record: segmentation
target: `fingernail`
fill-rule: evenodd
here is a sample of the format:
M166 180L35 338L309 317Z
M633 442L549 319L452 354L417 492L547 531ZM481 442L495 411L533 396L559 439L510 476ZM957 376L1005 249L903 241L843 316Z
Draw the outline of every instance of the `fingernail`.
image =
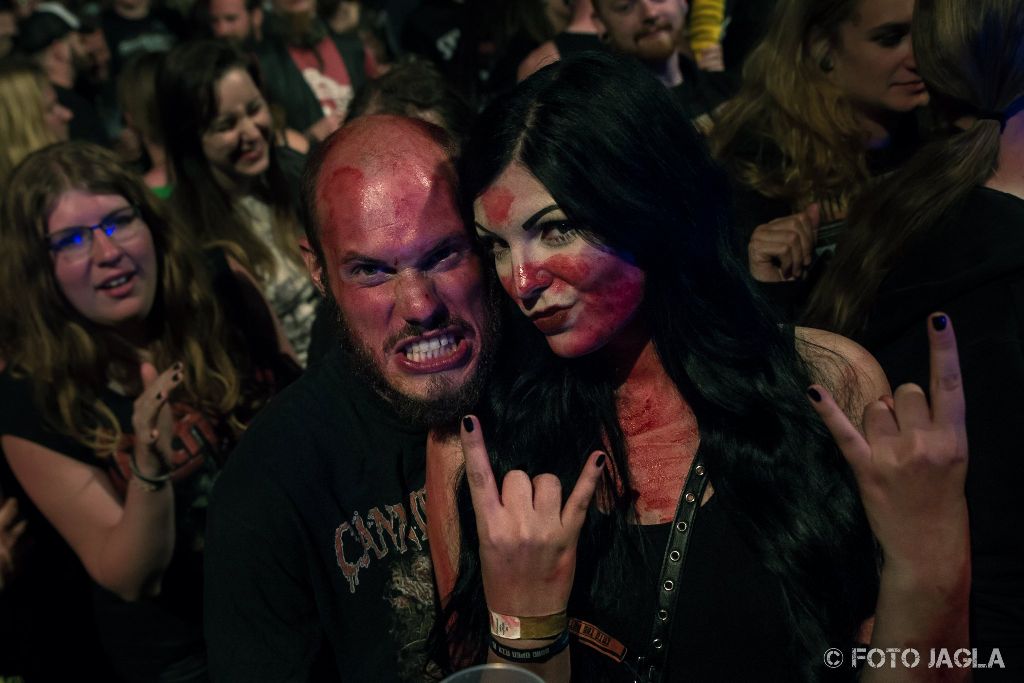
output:
M159 400L163 400L163 396L162 392L158 392L158 393L156 396L156 400L161 401Z
M174 363L173 368L173 369L177 370L181 370L183 366L182 362L179 361Z
M467 433L472 433L474 430L474 426L472 418L468 416L465 416L462 421L463 427Z
M819 391L813 387L808 387L807 392L808 396L816 403L821 402L822 397Z
M599 468L603 467L606 459L606 454L602 453L598 457L595 462L595 466Z
M931 318L931 322L934 330L940 332L946 329L948 324L948 320L947 316L943 315L936 315Z
M159 437L159 431L155 429L153 429L150 433L150 439L155 442Z
M175 373L172 377L172 381L176 382L180 381L181 377L180 373Z

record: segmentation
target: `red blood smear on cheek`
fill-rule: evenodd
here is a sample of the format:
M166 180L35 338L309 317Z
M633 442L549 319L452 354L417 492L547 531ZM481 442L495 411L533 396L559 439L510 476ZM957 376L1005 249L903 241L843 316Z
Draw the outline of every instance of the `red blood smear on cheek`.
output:
M512 192L506 188L502 187L492 187L485 192L481 197L481 201L484 211L485 217L490 225L495 225L504 224L508 219L514 196Z

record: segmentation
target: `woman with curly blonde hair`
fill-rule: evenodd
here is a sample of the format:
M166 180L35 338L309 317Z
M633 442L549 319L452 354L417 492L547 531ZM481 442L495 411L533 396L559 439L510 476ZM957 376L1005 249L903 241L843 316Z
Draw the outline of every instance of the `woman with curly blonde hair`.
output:
M851 198L859 194L872 176L898 162L916 142L916 125L908 114L927 102L928 97L913 57L910 34L914 0L784 0L778 4L764 40L750 55L744 67L742 91L724 109L712 133L712 150L741 188L737 217L741 237L746 241L751 275L761 282L781 282L805 277L817 254L835 241Z
M17 59L8 59L0 62L0 139L3 143L0 147L0 189L4 186L7 178L14 166L30 152L55 142L68 139L68 124L72 117L71 112L57 101L56 93L39 68L30 62Z
M242 327L236 307L246 297L245 282L234 277L222 255L197 253L164 218L150 191L107 150L83 143L63 143L32 153L14 171L4 194L0 224L0 341L8 366L0 381L4 413L0 421L0 444L25 492L75 551L97 588L96 613L100 635L119 673L128 680L151 680L173 673L178 681L204 680L206 663L201 630L201 555L206 499L223 460L248 420L288 376L265 328Z

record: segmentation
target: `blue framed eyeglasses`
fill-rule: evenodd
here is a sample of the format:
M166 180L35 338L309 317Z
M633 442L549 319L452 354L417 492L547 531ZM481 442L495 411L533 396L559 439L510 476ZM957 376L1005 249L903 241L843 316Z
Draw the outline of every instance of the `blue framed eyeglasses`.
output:
M136 237L140 232L143 224L137 207L130 205L106 215L99 223L89 226L74 226L50 233L44 237L51 252L67 260L81 260L90 256L95 230L102 230L105 236L118 243L124 243Z

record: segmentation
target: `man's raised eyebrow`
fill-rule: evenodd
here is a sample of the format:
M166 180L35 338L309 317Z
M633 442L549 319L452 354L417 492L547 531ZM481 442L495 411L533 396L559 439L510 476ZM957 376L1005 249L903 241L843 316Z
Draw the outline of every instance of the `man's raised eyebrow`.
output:
M525 231L530 231L540 219L547 214L560 209L556 204L553 204L541 209L528 218L522 225L522 229Z

